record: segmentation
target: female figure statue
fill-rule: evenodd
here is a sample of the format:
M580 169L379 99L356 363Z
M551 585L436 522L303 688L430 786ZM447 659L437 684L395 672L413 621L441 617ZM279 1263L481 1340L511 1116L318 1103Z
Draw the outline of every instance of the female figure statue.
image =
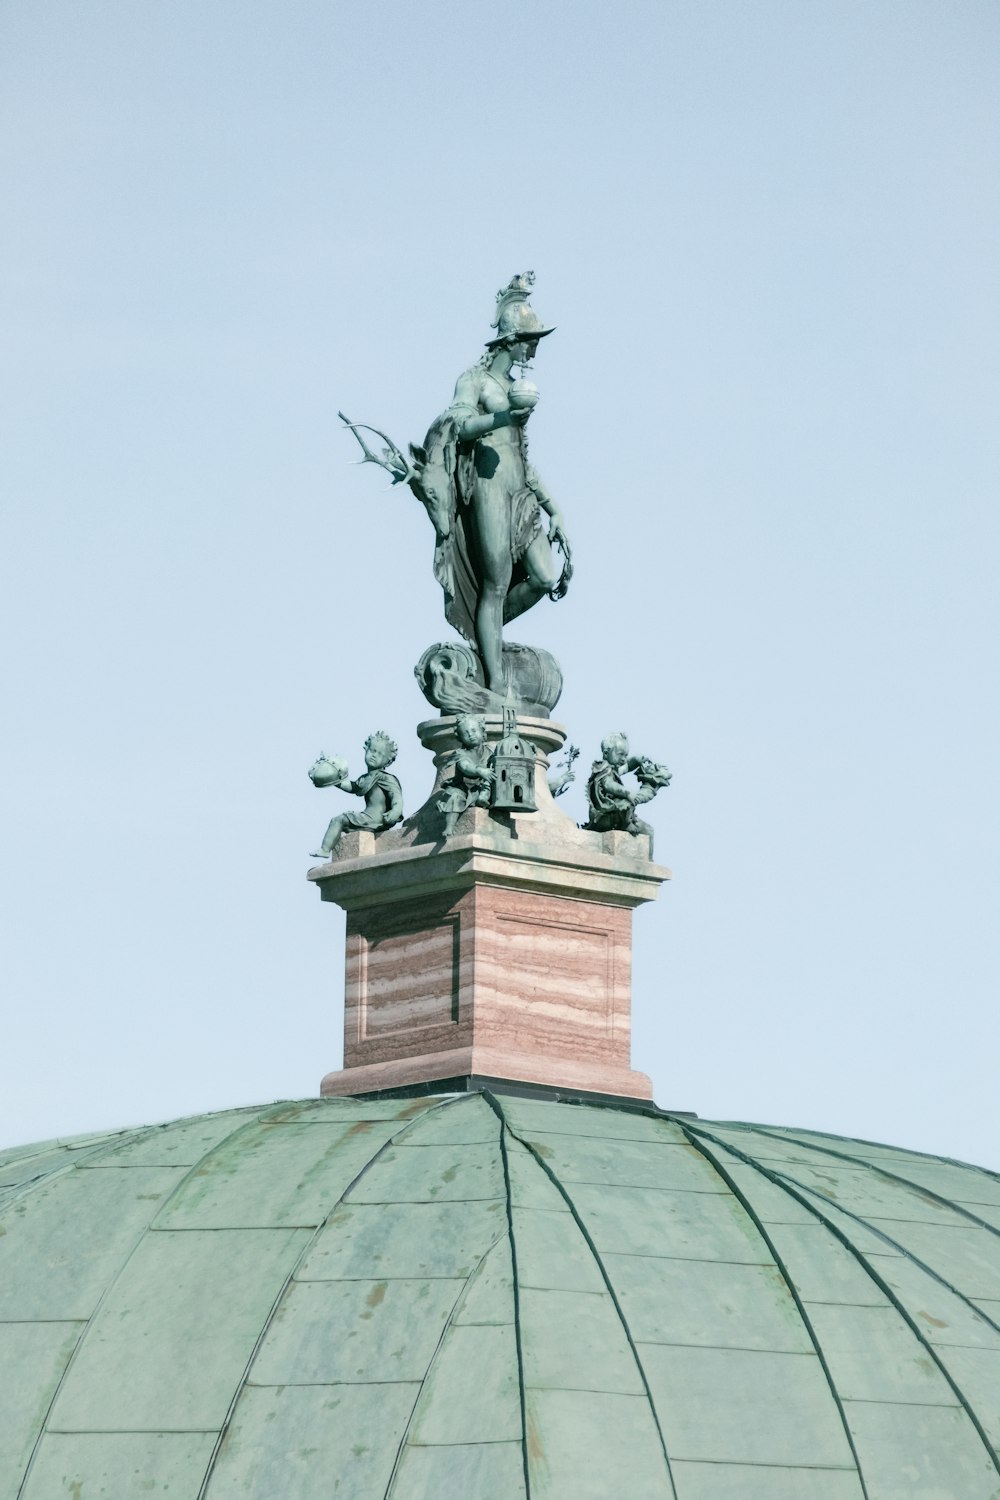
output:
M405 481L427 509L436 532L434 572L444 592L446 619L477 649L487 690L504 695L502 626L547 595L557 600L564 595L573 569L562 516L528 459L525 426L539 394L531 381L511 377L512 367L529 365L541 339L551 333L527 302L534 275L529 271L515 277L497 296L496 332L481 360L459 377L451 406L433 423L422 446L411 445L409 460L381 433L388 446L378 458L365 444L355 423L350 423L368 460L387 468L396 482ZM564 554L561 569L553 556L554 545Z
M489 341L484 358L458 378L453 403L431 427L423 448L413 454L422 463L418 486L410 485L427 506L438 535L434 571L445 593L445 613L450 623L477 646L488 688L503 694L502 627L550 593L561 597L568 579L553 559L553 546L558 544L568 559L569 549L561 514L528 459L525 426L538 396L533 384L511 378L512 366L530 364L540 340L554 330L545 328L527 301L533 274L518 275L498 296L495 338ZM543 511L550 518L547 532L542 519Z

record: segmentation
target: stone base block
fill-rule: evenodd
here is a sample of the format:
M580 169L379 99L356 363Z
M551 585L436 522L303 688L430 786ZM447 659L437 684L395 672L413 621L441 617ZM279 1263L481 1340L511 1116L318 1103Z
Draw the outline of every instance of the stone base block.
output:
M597 1092L648 1095L649 1084L629 1072L630 1026L631 910L524 890L477 884L471 888L353 912L348 915L345 1012L345 1070L381 1077L363 1088L382 1088L438 1077L470 1073L519 1078L546 1084L574 1084Z
M616 1069L608 1065L582 1066L572 1060L531 1058L483 1048L468 1048L410 1058L391 1060L384 1063L357 1066L329 1073L321 1081L322 1096L353 1096L470 1075L563 1089L567 1091L624 1098L652 1099L652 1083L646 1074L626 1068ZM461 1065L463 1073L449 1071Z
M654 898L669 872L651 863L646 839L579 831L562 815L516 814L500 822L478 808L454 838L428 845L414 828L396 836L346 835L338 858L309 872L324 897L347 910L344 1069L322 1079L323 1094L359 1094L472 1074L626 1098L651 1099L650 1079L630 1067L631 937L633 907Z

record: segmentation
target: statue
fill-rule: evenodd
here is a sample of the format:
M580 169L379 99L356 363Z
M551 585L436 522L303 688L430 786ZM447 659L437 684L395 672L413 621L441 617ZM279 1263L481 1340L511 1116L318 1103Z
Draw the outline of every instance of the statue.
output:
M308 773L316 787L337 786L340 790L364 797L364 811L342 813L331 819L319 851L313 851L312 857L327 860L332 856L343 833L348 828L364 829L376 832L392 827L402 819L403 814L401 785L398 779L386 769L396 758L398 748L394 740L382 730L369 735L364 747L366 774L354 781L347 778L347 761L321 754Z
M494 748L489 744L484 716L476 714L463 714L456 720L455 731L461 748L452 755L452 774L439 791L435 806L442 815L442 838L447 839L453 836L460 816L469 807L493 808L498 802L497 765L498 757L502 758L504 741ZM575 779L572 766L579 753L575 746L569 745L563 762L547 780L552 797L560 796ZM514 811L536 811L533 791L515 801ZM516 738L516 717L509 707L505 712L505 738ZM532 768L535 751L531 747Z
M496 336L487 343L485 356L459 377L452 403L431 426L422 446L411 445L409 458L381 432L341 417L360 442L363 459L388 469L395 483L405 482L427 510L436 531L434 573L444 592L446 619L476 649L487 694L503 699L508 687L503 649L503 626L545 597L563 598L573 570L562 515L528 459L525 427L539 396L536 385L524 377L540 341L554 330L544 326L527 301L535 274L528 272L515 276L497 295ZM361 431L374 432L386 445L379 457L367 446ZM555 562L554 547L563 553L562 567ZM521 379L511 377L513 366L520 366Z
M413 670L421 691L442 717L418 724L418 738L434 755L439 777L425 805L380 847L399 851L454 836L463 812L480 807L491 815L466 819L479 834L536 842L550 836L578 850L594 850L603 843L581 833L554 803L576 779L573 766L580 753L550 716L564 685L558 661L545 649L504 640L504 627L544 598L563 599L572 577L572 557L561 512L529 460L526 428L540 395L527 374L541 342L552 333L530 305L534 272L516 275L497 293L493 332L480 359L458 377L452 402L431 424L422 445L410 444L406 453L381 430L339 415L360 446L361 459L387 470L394 485L405 484L426 510L435 534L434 574L443 591L445 617L461 637L426 647ZM588 820L583 830L647 835L652 853L652 830L636 812L672 780L668 767L630 754L626 735L611 734L587 781ZM400 782L388 771L398 747L381 731L365 742L366 775L351 781L346 761L322 756L308 773L316 786L334 786L364 798L364 810L334 816L315 858L330 859L346 829L387 830L403 821ZM629 844L614 840L603 844L603 854L622 854ZM564 747L563 762L549 769L548 756ZM632 773L638 786L625 785Z
M584 828L596 831L616 830L649 836L652 844L653 829L635 816L635 807L653 799L658 790L669 785L672 776L667 767L645 758L630 756L627 737L622 733L613 733L602 741L602 759L593 764L587 785L587 794L590 816ZM623 772L634 772L639 783L639 791L631 792L621 779Z
M443 816L442 836L446 839L453 835L460 815L470 806L489 807L491 799L494 775L489 763L492 753L487 738L485 721L481 715L465 714L457 720L455 731L462 748L454 756L454 775L443 787L435 806Z

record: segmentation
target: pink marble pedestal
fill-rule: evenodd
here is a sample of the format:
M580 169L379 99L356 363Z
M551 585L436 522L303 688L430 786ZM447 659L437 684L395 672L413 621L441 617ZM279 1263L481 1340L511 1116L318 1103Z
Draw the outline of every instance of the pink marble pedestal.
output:
M650 862L647 838L581 831L543 794L539 812L498 819L477 808L462 815L456 835L446 842L424 843L417 824L376 836L362 831L345 835L335 860L308 872L324 899L347 911L344 1068L323 1078L322 1094L351 1095L476 1075L621 1097L652 1098L650 1079L630 1067L631 925L633 907L655 898L669 871Z

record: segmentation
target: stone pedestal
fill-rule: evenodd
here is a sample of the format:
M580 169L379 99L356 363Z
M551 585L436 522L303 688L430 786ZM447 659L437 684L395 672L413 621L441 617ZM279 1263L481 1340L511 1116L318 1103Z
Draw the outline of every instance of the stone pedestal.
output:
M322 1094L350 1095L475 1075L623 1097L651 1098L650 1080L630 1067L631 909L654 898L670 872L651 863L646 837L579 830L554 802L539 775L539 812L498 816L477 808L463 814L452 839L431 841L435 817L432 801L400 828L377 835L361 831L345 834L334 860L308 872L324 899L347 911L344 1068L323 1078ZM443 720L433 722L434 749L440 748ZM539 742L528 721L518 721L523 733Z

